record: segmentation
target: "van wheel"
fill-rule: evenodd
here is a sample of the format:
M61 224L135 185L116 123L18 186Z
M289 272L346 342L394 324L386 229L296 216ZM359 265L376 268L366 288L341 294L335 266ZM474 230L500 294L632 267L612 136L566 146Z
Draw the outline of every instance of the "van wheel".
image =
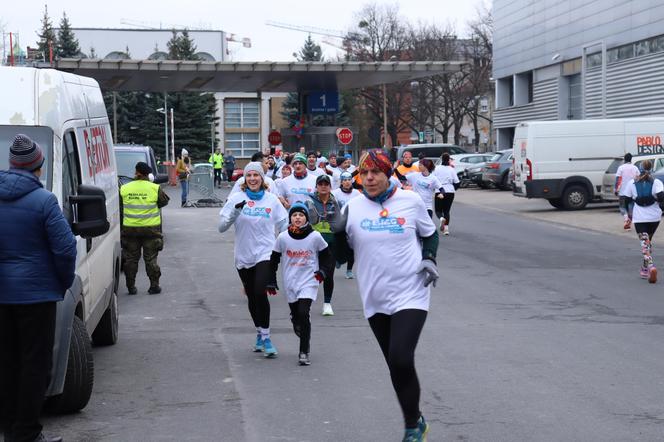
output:
M106 346L116 344L118 339L118 304L117 289L115 289L112 294L110 302L97 327L93 333L92 338L95 345Z
M546 200L555 208L557 208L559 209L563 208L562 200L559 198L555 198L554 199L550 199Z
M585 187L578 185L572 185L567 187L566 187L563 193L562 198L563 207L567 210L578 210L582 209L587 205L589 197L587 189Z
M88 404L92 391L94 379L94 367L91 342L84 324L81 319L75 316L73 321L67 368L64 386L62 394L49 398L47 407L50 411L60 414L76 412L84 408Z

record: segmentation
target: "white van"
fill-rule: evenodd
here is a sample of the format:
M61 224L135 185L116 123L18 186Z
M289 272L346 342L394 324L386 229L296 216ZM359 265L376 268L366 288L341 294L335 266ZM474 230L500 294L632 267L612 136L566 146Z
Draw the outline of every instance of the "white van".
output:
M664 118L651 117L645 118L560 121L545 121L523 122L516 127L513 147L514 157L514 195L529 198L546 198L552 206L569 210L582 209L591 201L600 201L604 174L611 162L629 152L635 155L651 153L664 153L663 143L664 137Z
M117 291L120 273L120 234L119 201L116 166L110 127L101 91L95 80L50 69L0 67L0 87L2 91L0 106L0 170L8 167L8 149L14 136L21 132L35 140L44 150L45 158L41 180L45 188L55 193L77 239L76 279L62 302L58 302L52 378L47 394L49 407L56 412L72 412L86 407L91 394L93 382L93 368L91 337L97 345L111 345L117 341L118 331Z

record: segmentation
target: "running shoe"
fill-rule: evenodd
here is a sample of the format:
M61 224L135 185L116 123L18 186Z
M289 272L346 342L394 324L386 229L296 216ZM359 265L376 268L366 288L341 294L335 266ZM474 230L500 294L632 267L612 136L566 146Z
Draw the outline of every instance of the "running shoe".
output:
M640 272L640 277L644 279L646 279L649 277L649 273L648 268L644 267L641 267Z
M445 236L449 236L449 229L447 225L446 224L443 228L443 235Z
M345 278L348 279L354 279L354 275L352 271L353 270L347 270L346 273Z
M445 226L446 219L444 217L440 217L439 219L440 223L440 230L443 231Z
M625 219L623 228L625 229L623 230L629 230L631 227L632 222L631 219L627 218L628 219Z
M308 353L302 353L299 353L299 359L298 361L299 365L304 366L309 366L311 363Z
M648 268L648 282L653 284L657 282L657 270L655 266L653 265L649 265Z
M322 314L324 316L333 316L334 314L332 307L330 303L324 303Z
M276 348L272 343L270 338L267 338L263 340L264 355L266 358L270 358L275 357L278 353Z
M254 348L254 352L263 352L264 350L264 342L262 338L260 333L258 333L256 339L255 345Z
M419 428L415 428L413 429L406 429L402 442L425 442L426 440L426 435L422 433L422 432Z
M423 438L423 440L426 440L428 431L429 431L429 426L425 419L424 418L422 414L418 420L418 428L422 434Z

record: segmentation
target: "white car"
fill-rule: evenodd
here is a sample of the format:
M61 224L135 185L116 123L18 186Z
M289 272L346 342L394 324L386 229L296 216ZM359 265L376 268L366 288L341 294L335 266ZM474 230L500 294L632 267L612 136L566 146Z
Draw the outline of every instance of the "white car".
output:
M453 162L456 172L460 179L461 179L464 173L469 168L480 165L480 164L490 160L495 153L474 153L472 154L466 154L450 155Z

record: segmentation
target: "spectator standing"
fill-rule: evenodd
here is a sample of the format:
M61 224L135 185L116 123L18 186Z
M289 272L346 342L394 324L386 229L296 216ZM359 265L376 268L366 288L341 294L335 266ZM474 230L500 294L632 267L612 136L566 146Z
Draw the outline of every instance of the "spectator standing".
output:
M187 203L189 187L189 178L191 174L191 163L187 149L182 149L181 153L181 157L178 161L176 165L176 172L180 183L181 189L181 207L184 207Z
M220 188L222 181L222 176L224 161L224 159L220 148L217 148L215 152L210 156L209 161L213 166L214 176L214 183L215 187Z
M0 173L0 427L4 429L4 440L13 442L36 441L60 442L62 438L44 436L39 419L50 378L52 364L57 304L75 279L76 240L53 194L44 189L40 179L44 157L41 147L25 135L18 134L10 147L9 160L10 169Z
M224 160L224 166L227 182L227 187L231 187L231 183L233 174L235 167L236 160L233 154L232 155L232 150L226 150L226 154Z

